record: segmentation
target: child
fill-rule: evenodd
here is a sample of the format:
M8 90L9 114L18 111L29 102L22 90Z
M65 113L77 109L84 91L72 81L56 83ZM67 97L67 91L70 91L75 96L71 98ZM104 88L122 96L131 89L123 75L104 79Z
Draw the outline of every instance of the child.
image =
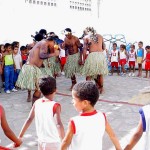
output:
M37 131L38 141L38 150L59 150L60 146L60 142L62 138L63 140L64 134L64 128L61 121L60 114L61 109L60 104L52 100L54 99L56 92L56 81L53 77L47 76L45 76L39 79L39 86L41 91L44 96L43 98L36 100L29 114L28 118L25 122L23 126L19 135L19 136L21 139L34 118L35 116L36 133Z
M65 51L66 50L62 49L60 51L60 55L61 69L61 74L64 75L65 75L64 72L64 66L66 63L66 58Z
M111 70L111 75L113 75L114 69L114 67L116 67L118 75L119 75L118 62L119 57L119 53L117 49L117 44L115 43L113 43L113 50L111 50L111 54L110 59L112 69Z
M126 74L126 72L124 67L127 61L127 57L126 46L123 44L121 44L120 47L120 53L119 51L120 56L119 54L120 58L119 63L121 67L121 76L127 75Z
M131 75L131 70L133 66L133 71L132 75L134 78L135 74L134 75L135 71L135 63L137 56L135 50L135 45L132 45L130 46L131 50L130 49L128 57L129 65L129 78Z
M147 52L146 55L145 59L141 62L144 62L145 60L145 68L146 74L145 78L148 78L148 73L150 70L150 46L146 46L145 48Z
M2 63L2 67L4 67L4 71L5 83L5 87L4 91L8 94L10 93L10 90L14 92L15 92L17 91L14 86L14 79L13 81L14 77L14 62L12 53L12 49L11 44L7 43L5 45L5 50L6 50L4 54L3 53Z
M18 76L22 67L22 60L21 56L18 52L18 47L16 46L14 47L13 48L13 57L15 65L14 78L14 84L15 84L18 78Z
M138 73L137 77L141 77L142 75L142 63L144 56L143 42L141 40L138 44L139 49L138 47L137 52L137 57L138 69Z
M124 150L132 150L133 147L137 144L141 137L142 137L143 133L146 133L145 140L143 141L145 141L143 145L142 146L142 150L149 150L150 148L150 125L149 127L150 123L150 105L147 105L143 107L139 110L140 115L141 115L138 126L137 125L137 129L131 139L129 143L125 148Z
M5 111L2 105L0 105L0 123L3 130L5 134L9 139L15 143L14 146L17 147L21 145L22 143L22 141L16 137L16 136L12 130L10 128L7 122L6 116L5 115ZM0 148L1 150L1 145Z
M23 66L26 62L28 58L27 51L27 47L23 46L20 47L20 48L22 60L22 62Z
M84 81L86 82L81 82L77 84L73 87L72 94L73 100L73 104L75 108L80 114L79 116L74 117L70 120L67 132L64 139L63 140L61 146L61 150L65 150L69 147L69 150L102 150L102 139L105 131L107 132L110 138L115 146L117 150L121 150L121 148L119 142L107 120L105 114L101 112L98 112L94 107L99 97L99 91L97 87L93 82L89 81Z
M2 65L2 53L0 48L0 92L1 94L3 82L2 81L2 72L3 74Z

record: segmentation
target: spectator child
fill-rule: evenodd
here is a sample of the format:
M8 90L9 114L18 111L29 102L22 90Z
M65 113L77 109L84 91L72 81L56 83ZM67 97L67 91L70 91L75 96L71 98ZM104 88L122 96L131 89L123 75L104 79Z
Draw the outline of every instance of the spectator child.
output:
M16 46L14 47L13 48L13 57L15 65L14 76L14 84L15 84L18 78L18 76L22 67L22 60L21 56L18 52L18 47Z
M135 63L137 56L135 50L135 45L132 45L130 46L131 50L130 50L128 55L129 67L129 76L131 76L131 70L133 70L132 76L134 77L135 75Z
M69 123L68 129L64 139L63 140L61 146L61 150L66 150L67 148L70 150L102 150L102 141L105 130L106 131L114 145L117 150L121 150L121 148L119 142L107 120L105 114L96 110L94 107L99 97L99 91L97 87L93 82L89 81L84 81L86 82L81 82L75 85L74 86L72 92L73 104L75 108L80 114L79 116L72 117Z
M14 77L14 62L12 52L11 44L7 43L5 45L5 53L3 54L2 63L2 67L4 67L4 73L5 83L5 87L4 91L8 94L10 93L10 90L14 92L15 92L17 91L14 86L14 79L13 81Z
M44 96L44 97L39 99L35 101L27 119L24 124L19 135L20 138L22 138L25 132L30 125L32 121L34 118L35 116L36 133L37 131L38 141L38 150L60 150L60 143L64 136L64 128L61 121L60 114L61 109L60 104L54 101L53 100L55 96L56 92L56 81L53 77L47 76L45 76L39 79L39 86L41 91Z
M27 47L23 46L20 47L20 48L22 60L22 62L23 66L26 62L28 58L27 51Z
M136 76L141 77L142 75L142 62L144 58L144 54L143 43L141 40L138 44L139 49L138 47L137 52L137 56L138 70L138 75Z
M111 50L110 59L112 69L111 70L111 75L113 75L114 71L114 67L116 67L118 75L119 75L118 63L119 57L119 51L117 49L117 44L115 43L113 43L113 50Z
M145 68L146 74L145 78L146 78L150 77L148 75L149 70L150 72L150 46L146 46L145 48L147 52L146 55L145 59L141 62L144 62L145 60Z
M120 56L119 54L120 58L119 63L121 67L121 76L122 76L126 75L125 66L125 65L127 61L127 57L126 46L123 44L121 44L120 47L120 53L119 51Z

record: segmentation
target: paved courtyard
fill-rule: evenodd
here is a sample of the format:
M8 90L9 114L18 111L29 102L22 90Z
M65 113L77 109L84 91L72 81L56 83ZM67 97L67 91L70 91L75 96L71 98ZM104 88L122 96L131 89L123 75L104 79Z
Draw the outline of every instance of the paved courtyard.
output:
M127 144L136 127L140 117L138 111L141 106L150 102L150 95L146 95L144 99L139 92L145 87L150 86L150 79L141 78L133 77L122 77L114 75L115 76L106 76L104 79L105 84L104 85L105 89L105 93L100 96L99 100L96 105L97 109L106 113L107 118L119 139L123 148ZM4 106L8 122L13 131L18 135L21 128L25 120L26 119L31 108L31 102L26 102L27 94L27 90L19 90L18 92L9 94L0 93L0 103ZM62 105L62 120L66 131L69 118L78 114L72 105L71 100L72 100L71 95L71 91L69 91L70 85L71 83L69 79L64 78L63 76L57 78L58 93L55 100ZM25 134L23 141L24 142L20 148L16 148L19 150L37 150L37 139L34 121ZM106 133L103 140L103 150L114 150L113 145ZM0 145L8 146L11 142L4 134L0 128L0 137L1 141ZM136 146L135 150L141 150L140 145L141 147L142 141ZM86 80L82 77L78 77L78 81Z

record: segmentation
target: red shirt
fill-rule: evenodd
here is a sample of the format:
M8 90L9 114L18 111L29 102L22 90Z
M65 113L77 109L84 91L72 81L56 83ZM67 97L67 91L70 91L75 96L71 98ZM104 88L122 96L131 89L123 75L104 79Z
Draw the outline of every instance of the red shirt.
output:
M21 55L22 59L23 60L27 60L28 56L27 58L27 55Z
M150 62L150 52L146 54L146 61Z

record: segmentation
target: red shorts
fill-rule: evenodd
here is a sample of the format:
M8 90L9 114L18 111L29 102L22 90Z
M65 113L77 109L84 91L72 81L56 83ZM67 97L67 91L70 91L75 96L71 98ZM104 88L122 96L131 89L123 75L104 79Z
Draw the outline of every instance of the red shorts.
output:
M135 61L129 61L129 65L130 67L133 66L134 68L135 64Z
M61 57L61 65L65 65L66 61L66 57Z
M118 67L118 62L111 62L111 66L114 67Z
M146 71L150 71L150 62L145 62L145 69Z
M119 63L121 66L126 64L126 59L120 59Z

